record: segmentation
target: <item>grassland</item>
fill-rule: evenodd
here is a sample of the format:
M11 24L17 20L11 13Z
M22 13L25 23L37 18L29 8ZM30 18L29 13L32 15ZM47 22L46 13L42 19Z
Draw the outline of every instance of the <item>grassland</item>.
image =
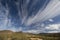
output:
M29 38L39 38L45 40L60 40L60 33L44 33L36 34L28 33L18 32L14 32L7 30L3 30L5 31L0 31L0 40L32 40Z

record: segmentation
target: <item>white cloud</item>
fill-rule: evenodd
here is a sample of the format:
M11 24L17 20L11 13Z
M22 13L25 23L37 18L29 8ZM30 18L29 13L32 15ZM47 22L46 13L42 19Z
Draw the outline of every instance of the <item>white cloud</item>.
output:
M60 24L48 24L50 25L45 25L42 29L40 26L36 28L39 28L37 30L35 29L23 31L23 32L34 33L36 34L44 32L42 33L46 32L45 33L56 33L60 32ZM44 27L45 27L45 28L44 29ZM47 30L48 31L46 31L46 30Z
M6 3L6 7L8 8L5 8L0 2L0 30L8 30L9 27L11 27L12 22L11 24L11 19L8 19L9 9Z
M60 24L50 24L46 26L45 25L45 29L52 30L59 30L60 26Z
M35 23L40 22L40 23L49 19L51 20L49 21L53 21L50 19L53 18L59 15L60 15L60 1L58 0L51 0L43 11L42 12L40 8L39 12L33 17L29 17L29 18L25 24L25 25L29 25L28 26Z
M47 32L48 33L56 33L60 32L60 24L58 23L56 24L52 24L46 25L43 31ZM48 31L46 31L46 30L47 30Z
M49 20L51 22L55 21L51 18L57 17L56 16L60 15L60 1L58 0L51 0L48 4L44 10L45 4L48 2L45 2L44 6L37 12L39 13L36 13L35 17L34 15L29 17L30 18L26 19L28 15L28 9L27 11L28 4L30 0L25 1L28 2L23 5L21 5L22 7L21 6L22 10L22 14L20 14L20 12L19 3L16 3L17 7L18 6L19 15L21 20L22 20L21 24L24 24L24 22L26 26L28 26L32 24L34 24L38 22L40 22L40 23L44 21ZM8 6L9 5L5 5L7 6L7 10L4 6L1 5L3 4L0 4L0 20L1 18L0 25L0 30L4 29L3 30L5 29L15 31L19 31L24 29L20 27L19 29L18 27L18 29L13 26L11 20L9 19L7 19L9 11ZM51 30L55 30L53 31L47 31L49 32L59 32L60 30L59 31L60 26L60 24L50 24L46 26L44 25L46 24L38 24L34 26L38 26L37 29L38 30L28 30L24 32L35 33L39 33L43 31L45 31L45 29ZM31 9L32 7L32 6L36 4L37 2L37 0L34 0L33 4L32 2ZM43 30L40 30L40 26L44 27L44 26L46 27L41 29ZM1 11L5 11L6 13L6 14L3 12ZM44 9L43 11L41 10ZM8 23L8 27L7 25ZM19 5L17 5L17 4L18 4ZM34 12L33 11L33 13L34 13ZM57 30L58 30L58 31L57 31Z
M37 34L40 33L40 30L28 30L26 31L22 31L25 32Z
M49 31L46 33L60 33L60 31L55 31L57 30L53 31Z
M49 19L50 23L51 22L55 21L53 19Z

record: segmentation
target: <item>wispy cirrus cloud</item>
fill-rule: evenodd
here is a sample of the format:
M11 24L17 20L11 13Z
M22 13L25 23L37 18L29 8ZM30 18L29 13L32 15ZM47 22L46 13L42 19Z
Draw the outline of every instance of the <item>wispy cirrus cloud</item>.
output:
M60 15L60 1L58 0L51 0L48 4L45 9L41 11L40 9L37 14L33 17L28 18L26 24L26 25L30 25L38 22L42 22L47 20L51 18L53 18L59 15Z
M6 3L6 5L5 6L3 6L3 4L0 2L0 19L1 21L0 21L0 30L24 31L24 32L29 32L29 33L40 33L40 32L46 32L46 30L49 30L47 32L53 32L54 31L54 32L59 32L59 29L60 27L59 26L60 26L60 24L47 24L46 26L43 22L45 22L47 19L49 22L54 22L54 19L53 18L57 16L60 15L60 1L59 0L50 0L49 2L46 0L45 3L42 2L42 4L41 5L43 5L42 7L40 5L37 4L40 4L40 1L39 0L26 0L26 1L23 0L23 1L22 0L17 0L17 2L16 1L8 1L9 3ZM17 10L18 12L13 11L13 10ZM10 3L14 3L11 5ZM16 6L17 8L14 7ZM39 6L39 8L37 6ZM9 12L11 12L10 14ZM18 23L19 21L20 23ZM20 25L18 26L18 24ZM12 12L11 12L12 9ZM5 6L7 6L5 7ZM17 17L17 16L19 16ZM19 19L19 18L21 18ZM15 21L17 21L15 22ZM37 5L37 6L36 6ZM9 7L10 6L10 7ZM19 17L19 18L18 17ZM52 31L51 31L52 30Z
M2 28L7 25L8 20L7 19L8 12L6 8L5 10L5 8L0 2L0 26L2 26Z

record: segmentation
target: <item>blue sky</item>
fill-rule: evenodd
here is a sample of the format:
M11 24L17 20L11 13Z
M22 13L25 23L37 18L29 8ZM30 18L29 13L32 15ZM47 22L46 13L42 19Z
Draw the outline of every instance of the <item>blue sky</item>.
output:
M0 0L0 30L6 30L19 31L27 32L32 33L55 33L60 32L60 0Z

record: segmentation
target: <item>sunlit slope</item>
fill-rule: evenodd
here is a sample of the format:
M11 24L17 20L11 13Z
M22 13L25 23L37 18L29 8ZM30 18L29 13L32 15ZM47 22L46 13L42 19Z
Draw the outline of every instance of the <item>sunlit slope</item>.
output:
M21 32L15 32L8 30L2 30L4 31L0 31L0 40L31 40L31 38L36 38L34 39L38 38L44 40L60 40L60 33L42 33L38 34L26 33L19 31Z

